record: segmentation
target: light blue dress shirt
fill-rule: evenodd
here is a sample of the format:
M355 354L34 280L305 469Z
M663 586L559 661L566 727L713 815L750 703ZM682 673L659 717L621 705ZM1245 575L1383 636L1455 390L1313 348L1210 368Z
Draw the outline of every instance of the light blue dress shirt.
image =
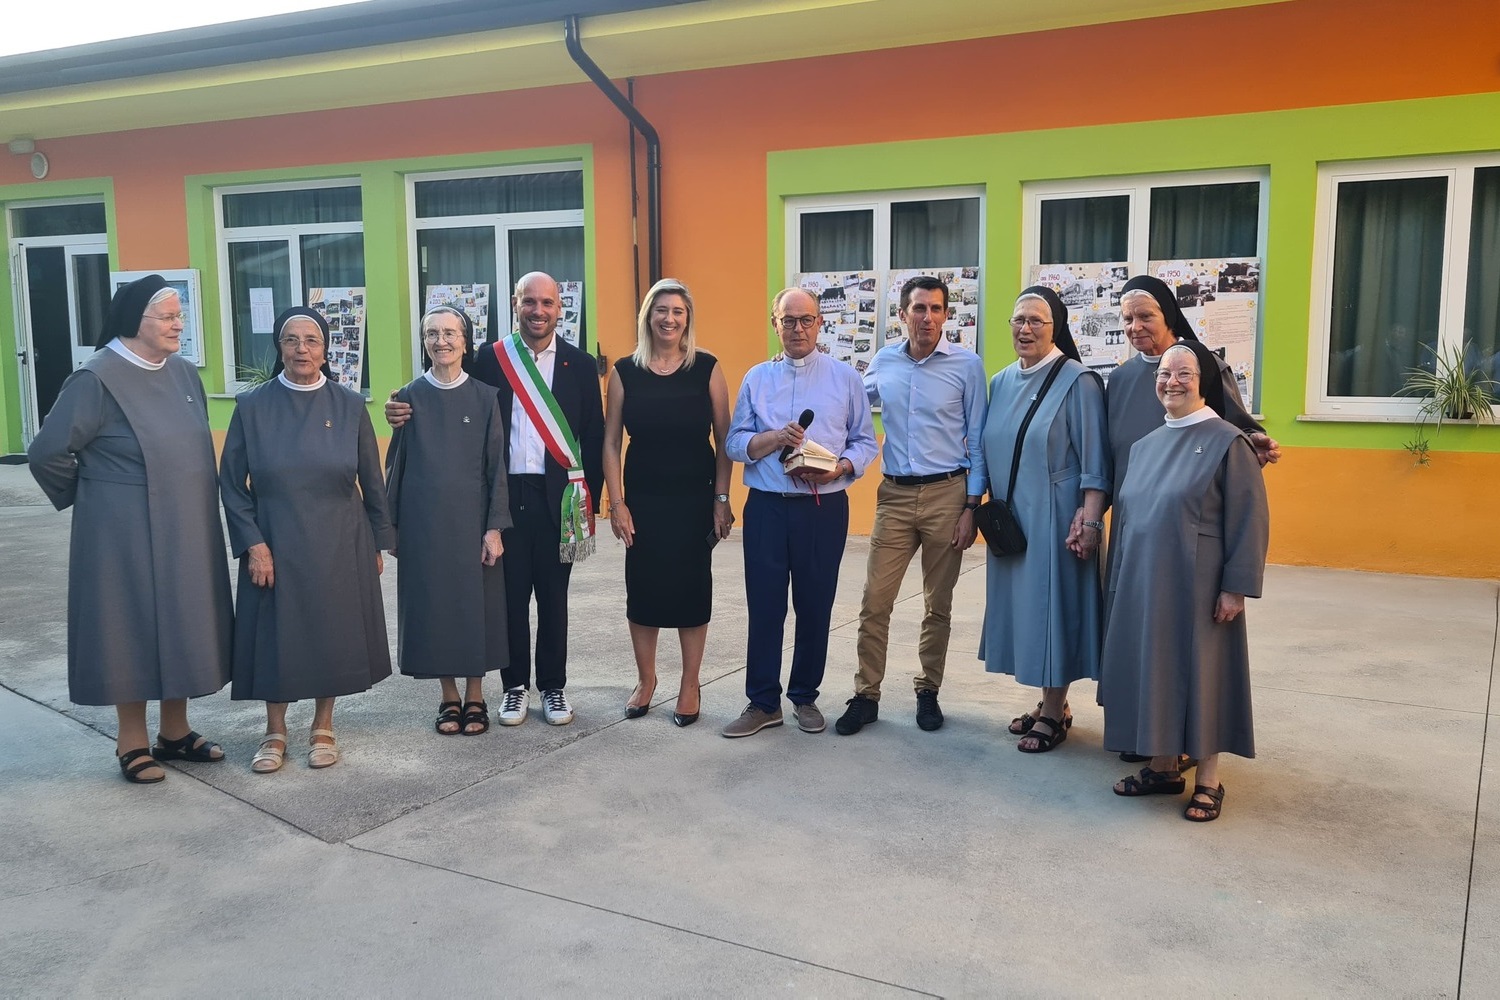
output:
M987 383L984 364L977 354L942 337L932 353L920 362L912 358L907 349L908 341L886 346L878 352L862 378L870 403L881 405L885 434L882 469L888 475L921 476L967 469L967 495L982 496L987 488L987 470L981 441L987 407Z
M756 434L795 422L805 409L811 409L815 417L805 436L853 465L854 476L843 476L817 489L818 494L845 490L873 461L877 452L870 406L860 377L851 366L816 351L799 360L786 358L760 363L748 372L740 388L726 442L726 450L731 459L744 465L745 486L772 493L813 493L811 485L787 475L781 465L779 448L755 461L748 456L749 442Z

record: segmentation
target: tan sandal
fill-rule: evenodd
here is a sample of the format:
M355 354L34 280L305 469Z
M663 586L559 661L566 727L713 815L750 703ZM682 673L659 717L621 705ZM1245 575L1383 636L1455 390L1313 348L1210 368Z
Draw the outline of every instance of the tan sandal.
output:
M334 734L332 730L324 729L312 729L310 736L315 737L324 736L330 739L330 743L312 743L308 753L308 760L310 768L319 769L328 767L338 762L340 758L340 753L334 741Z
M256 753L252 759L252 771L256 773L273 773L279 770L284 762L286 741L287 737L285 732L268 734L263 738ZM281 748L268 745L277 741L281 742Z

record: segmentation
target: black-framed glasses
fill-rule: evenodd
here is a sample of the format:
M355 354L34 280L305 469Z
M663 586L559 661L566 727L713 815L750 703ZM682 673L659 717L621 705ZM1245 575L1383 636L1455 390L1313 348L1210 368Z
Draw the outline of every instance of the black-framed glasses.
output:
M777 323L781 329L789 332L799 328L805 330L811 329L817 324L819 317L815 315L785 315L777 318Z

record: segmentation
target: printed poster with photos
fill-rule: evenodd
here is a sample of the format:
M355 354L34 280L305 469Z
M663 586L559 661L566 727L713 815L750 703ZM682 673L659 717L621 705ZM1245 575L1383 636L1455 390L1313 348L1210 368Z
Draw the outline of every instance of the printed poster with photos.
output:
M556 329L557 334L574 347L580 347L584 302L582 281L562 281L558 283L561 313Z
M979 270L977 266L965 267L908 269L893 270L886 273L886 320L884 326L884 344L897 343L907 337L899 316L901 290L907 280L920 275L935 276L948 287L948 317L942 328L946 339L978 353Z
M469 317L474 329L475 345L483 344L487 340L488 332L490 300L490 285L486 283L433 285L426 287L424 312L446 305L457 308Z
M861 374L866 370L881 344L876 341L877 278L873 271L816 272L795 274L793 284L812 293L819 303L820 322L818 329L817 350L855 367Z
M364 286L340 288L313 288L308 290L308 307L317 311L326 319L330 329L330 347L327 360L336 382L357 392L362 391L362 365L365 340L366 307Z
M1032 265L1028 285L1040 285L1054 290L1068 309L1069 327L1083 363L1107 382L1111 371L1130 357L1132 352L1125 336L1120 307L1120 293L1129 277L1129 266L1121 261L1043 265Z
M1246 406L1253 410L1258 333L1260 258L1247 257L1162 261L1148 262L1148 272L1164 281L1176 293L1177 303L1200 340L1223 357L1234 374Z

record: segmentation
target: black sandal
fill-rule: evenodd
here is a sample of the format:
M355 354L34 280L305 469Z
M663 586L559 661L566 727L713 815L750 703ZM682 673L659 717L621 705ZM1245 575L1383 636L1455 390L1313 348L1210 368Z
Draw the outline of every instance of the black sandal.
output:
M1029 749L1021 743L1017 743L1017 749L1024 753L1044 753L1053 749L1067 739L1067 728L1056 720L1044 716L1040 716L1035 719L1032 730L1023 736L1023 741L1028 738L1038 741L1038 746ZM1047 734L1038 733L1034 727L1034 723L1045 723L1053 730Z
M462 731L461 701L442 701L439 706L439 712L434 724L437 732L441 735L460 735ZM445 730L441 726L452 723L459 727L453 730Z
M488 731L490 726L490 720L487 709L487 703L483 700L466 702L463 707L461 732L465 735L479 735ZM471 730L467 727L474 724L480 724L482 728L475 730Z
M1043 703L1039 701L1033 714L1027 713L1012 719L1007 730L1012 734L1022 736L1029 734L1041 714ZM1073 717L1071 713L1069 704L1065 701L1063 708L1064 715L1063 726L1069 729L1073 723Z
M156 746L152 748L153 755L158 759L171 759L198 762L212 762L224 760L224 754L220 745L208 740L195 731L190 730L184 737L174 740L168 740L159 733ZM218 757L211 754L216 750L220 751Z
M1184 810L1184 819L1195 822L1207 822L1215 820L1220 816L1225 792L1224 786L1220 783L1214 790L1204 785L1195 785L1194 792L1192 797ZM1192 810L1196 810L1207 814L1202 816L1195 816L1188 814ZM1209 799L1211 803L1202 803L1197 801L1199 796Z
M132 783L147 784L161 782L165 777L165 770L153 756L150 748L143 747L119 756L118 761L125 780ZM155 777L141 777L139 773L152 767L161 768L163 773Z
M1131 797L1155 794L1180 794L1185 788L1185 781L1179 772L1166 772L1156 771L1148 767L1142 767L1138 775L1129 775L1117 782L1113 789L1116 795Z

